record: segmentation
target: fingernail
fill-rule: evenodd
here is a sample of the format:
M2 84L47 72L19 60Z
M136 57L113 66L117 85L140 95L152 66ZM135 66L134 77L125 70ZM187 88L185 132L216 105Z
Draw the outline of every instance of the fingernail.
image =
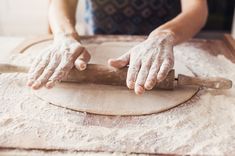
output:
M144 89L144 88L140 86L136 86L135 88L135 92L138 96L139 95L143 94L145 90Z
M150 90L154 87L150 84L146 84L148 85L145 85L145 89Z
M46 88L49 89L53 88L55 85L56 84L52 81L50 81L46 84Z
M130 89L134 89L135 83L132 81L128 81L127 84L128 88Z
M86 64L82 63L84 64L80 64L79 68L80 68L81 71L86 69Z
M32 88L36 90L37 88L38 90L41 84L41 82L37 82L39 81L35 82L32 86Z
M31 87L33 85L33 81L31 80L30 79L27 83L27 86Z

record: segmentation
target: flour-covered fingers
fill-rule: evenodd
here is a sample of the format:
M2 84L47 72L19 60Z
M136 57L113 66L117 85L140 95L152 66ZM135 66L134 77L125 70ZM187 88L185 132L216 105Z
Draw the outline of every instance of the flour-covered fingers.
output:
M50 59L50 57L49 53L47 53L41 58L40 58L37 60L36 61L34 65L28 74L28 86L32 86L33 84L36 80L43 72L45 68L46 68L49 63Z
M85 48L82 53L80 55L76 60L75 62L75 66L78 70L82 70L81 71L86 69L87 65L87 64L90 60L91 57L89 53Z
M174 64L174 62L172 58L168 58L164 60L157 75L157 82L160 82L164 80L167 76L167 75L172 68L173 68Z
M130 62L129 68L128 69L126 83L127 83L127 87L130 89L134 89L137 76L140 69L141 62L139 61L141 60L135 60L137 61Z
M152 62L151 58L150 58L147 60L142 62L142 64L136 80L135 86L135 90L134 88L136 94L143 94L145 90L144 85L146 81L148 75Z
M61 56L59 54L55 54L50 62L43 72L38 78L32 86L33 89L38 89L40 88L47 83L49 79L55 71L55 70L58 66L61 60Z
M44 56L45 57L48 57L50 48L46 48L41 54L34 58L32 64L31 63L30 68L28 72L28 79L27 84L29 87L32 86L33 83L36 79L34 74L33 74L36 69L36 68L42 60Z
M158 73L163 60L159 58L155 59L157 60L153 60L155 61L153 62L149 71L147 79L144 85L145 89L150 90L157 84L157 75Z
M110 59L108 60L108 64L116 68L122 68L128 65L129 64L130 56L130 52L128 52L115 59Z
M69 61L63 60L65 61L62 61L56 69L55 71L49 79L50 80L46 83L46 87L48 88L52 88L56 83L61 81L64 77L66 77L69 72L72 68L74 65L72 60L71 62Z
M45 86L48 88L52 88L56 83L61 81L70 71L73 68L75 61L81 54L84 50L85 48L78 43L73 43L75 44L71 44L69 48L64 49L61 54L61 61L57 68L56 68L54 72L49 79Z
M33 82L37 79L36 78L33 74L33 73L35 69L39 63L40 61L41 63L41 57L39 57L35 59L34 60L31 66L30 67L29 71L28 72L28 79L27 84L29 87L32 86Z

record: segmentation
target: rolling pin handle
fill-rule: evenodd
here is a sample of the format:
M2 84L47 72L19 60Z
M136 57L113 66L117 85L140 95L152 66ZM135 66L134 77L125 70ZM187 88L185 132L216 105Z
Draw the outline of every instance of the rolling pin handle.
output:
M0 73L17 73L15 72L22 73L27 73L29 69L29 67L24 66L20 66L9 64L0 64Z
M180 74L178 76L178 85L193 85L203 87L215 89L228 89L232 88L232 81L224 78L216 77L209 78L205 77L193 77Z

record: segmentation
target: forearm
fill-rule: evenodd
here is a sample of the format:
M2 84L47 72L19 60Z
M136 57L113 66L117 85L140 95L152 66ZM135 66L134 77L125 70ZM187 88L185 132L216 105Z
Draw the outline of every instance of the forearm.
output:
M63 35L63 34L66 35L70 34L75 37L78 38L75 27L76 22L75 17L76 12L77 0L52 0L50 1L49 14L49 21L50 27L54 36Z
M162 31L167 31L171 32L174 36L174 44L177 44L183 42L192 37L198 32L199 32L206 22L208 13L207 9L207 5L205 0L194 0L193 2L190 0L190 4L188 4L189 2L188 0L182 0L182 3L185 3L185 1L188 1L187 4L182 4L182 12L176 17L170 21L155 29L149 36L153 36Z

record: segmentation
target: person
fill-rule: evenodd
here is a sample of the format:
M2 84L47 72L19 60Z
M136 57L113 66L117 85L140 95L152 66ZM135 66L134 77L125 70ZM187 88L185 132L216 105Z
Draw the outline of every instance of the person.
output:
M91 24L94 34L137 34L148 35L147 39L132 48L123 55L117 58L110 58L108 64L116 68L122 68L129 65L126 81L127 88L134 90L136 94L142 94L146 90L150 90L158 83L162 81L173 67L174 61L173 47L178 44L187 40L195 35L205 25L208 15L207 0L183 0L179 1L181 8L178 14L169 16L168 13L177 13L173 11L176 7L172 6L176 0L121 0L86 0L88 6L88 13L90 7L90 17L86 21ZM49 23L54 36L53 44L46 48L44 52L38 57L34 61L29 71L28 85L34 89L38 89L44 86L51 89L55 84L63 79L74 66L79 70L85 70L91 57L89 53L79 40L79 35L75 29L76 21L76 12L77 0L50 0L49 15ZM114 8L114 3L120 3L120 7ZM147 7L157 8L151 10ZM104 11L109 13L105 16ZM106 21L103 25L101 20ZM118 20L124 20L120 23Z

